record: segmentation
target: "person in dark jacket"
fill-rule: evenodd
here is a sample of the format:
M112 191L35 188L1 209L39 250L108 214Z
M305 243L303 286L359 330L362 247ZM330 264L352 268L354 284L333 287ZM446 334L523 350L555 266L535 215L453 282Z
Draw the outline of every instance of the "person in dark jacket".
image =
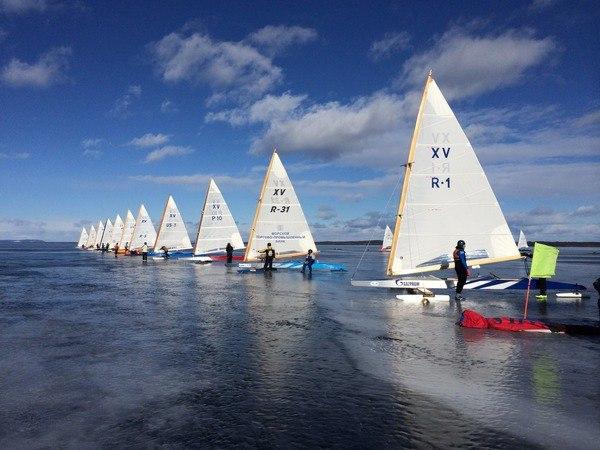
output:
M315 261L314 256L313 258L313 253L312 249L309 249L302 268L302 273L305 273L306 268L308 267L309 271L309 275L312 275L312 267Z
M271 243L267 243L267 247L259 252L260 253L264 253L265 255L265 259L263 269L266 270L272 270L273 268L273 261L276 255L276 251L272 248Z
M455 299L459 301L465 299L462 295L462 291L467 279L469 272L466 259L465 248L465 240L458 240L457 244L453 253L453 258L458 281L457 280Z
M228 242L226 247L227 263L227 264L231 264L233 260L233 253L234 249L232 245Z
M119 257L118 256L119 249L119 245L117 242L114 247L115 258Z

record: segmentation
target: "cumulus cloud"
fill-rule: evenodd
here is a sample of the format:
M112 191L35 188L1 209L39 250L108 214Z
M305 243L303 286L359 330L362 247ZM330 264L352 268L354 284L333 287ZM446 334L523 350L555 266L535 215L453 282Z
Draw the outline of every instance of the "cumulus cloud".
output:
M278 96L272 95L267 95L263 98L253 103L249 106L240 107L217 112L209 112L205 117L205 122L215 122L219 121L226 122L234 126L256 123L265 123L286 118L300 106L307 97L306 95L293 95L288 92Z
M178 109L173 102L167 99L166 99L161 103L160 110L163 113L173 113L178 112Z
M103 143L103 139L99 138L87 138L83 140L81 144L83 148L87 149L89 148L96 147Z
M338 216L335 210L335 209L330 206L326 205L320 205L317 210L317 212L316 217L320 220L325 221L329 221L337 217Z
M24 239L40 239L50 241L77 241L82 228L72 220L67 219L61 220L53 220L53 219L41 221L37 220L29 220L17 218L0 218L0 235L5 239L19 240Z
M273 64L270 58L260 53L256 48L242 42L215 41L209 36L197 32L190 35L174 32L157 41L150 44L149 48L154 60L158 72L163 80L167 82L189 81L208 84L215 93L222 95L232 95L238 97L251 97L260 95L269 90L282 80L282 69Z
M127 90L125 94L118 98L114 106L109 113L114 116L118 116L125 117L131 114L130 109L134 101L140 98L142 93L142 88L138 85L130 85Z
M48 0L0 0L0 11L13 14L23 14L29 12L43 12L48 8L49 4Z
M56 47L43 54L36 62L32 63L24 62L18 59L14 58L2 69L1 78L5 84L15 87L31 87L44 88L65 80L66 78L64 73L68 67L69 58L71 51L71 47Z
M134 138L127 144L141 148L153 147L163 145L170 141L170 135L166 135L161 133L152 134L154 133L147 133L140 137Z
M400 86L421 86L428 70L433 69L434 75L440 80L440 84L448 99L469 97L517 83L528 69L548 60L558 48L551 38L537 38L529 32L512 29L496 35L478 36L464 29L452 28L439 37L433 47L406 60L398 80Z
M192 153L193 151L190 147L175 146L171 145L159 148L152 151L146 156L145 161L147 163L155 162L169 157L186 155Z
M386 33L384 37L380 40L373 42L369 50L369 56L373 59L377 60L385 58L397 52L407 49L410 41L410 35L404 31L402 32L390 33Z
M280 25L278 26L268 25L252 33L248 36L248 40L260 47L264 47L272 54L279 52L288 47L294 44L302 44L313 41L317 38L318 34L315 29L296 26L291 27Z

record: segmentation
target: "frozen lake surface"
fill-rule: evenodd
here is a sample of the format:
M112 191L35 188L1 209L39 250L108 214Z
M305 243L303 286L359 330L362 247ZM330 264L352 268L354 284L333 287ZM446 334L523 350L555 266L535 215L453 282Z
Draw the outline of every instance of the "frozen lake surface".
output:
M466 291L467 301L425 306L401 303L387 290L350 287L350 276L364 248L360 246L321 246L322 260L347 264L348 273L317 273L310 279L297 272L240 275L235 268L172 261L143 263L137 258L112 256L72 249L73 244L3 245L0 250L0 448L170 447L203 446L297 447L302 446L367 447L436 446L598 448L600 440L600 339L555 335L524 334L462 329L455 325L463 307L491 316L522 314L523 292ZM531 318L589 324L598 321L597 295L592 288L590 299L557 301L551 293L546 304L531 303ZM600 274L599 249L561 249L557 279L589 286ZM369 251L356 278L382 277L386 255ZM481 268L481 272L515 277L524 274L521 262Z

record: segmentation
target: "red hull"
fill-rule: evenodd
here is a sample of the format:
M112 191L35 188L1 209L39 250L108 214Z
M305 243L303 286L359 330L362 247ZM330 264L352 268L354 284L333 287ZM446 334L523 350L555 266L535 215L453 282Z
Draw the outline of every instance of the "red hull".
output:
M515 332L522 331L545 332L549 332L550 328L542 322L511 318L507 317L491 318L487 318L471 310L465 310L462 315L458 325L467 328L490 329Z
M227 260L227 256L225 255L206 255L209 256L213 261L226 262ZM243 261L243 256L241 255L234 255L233 258L234 261Z

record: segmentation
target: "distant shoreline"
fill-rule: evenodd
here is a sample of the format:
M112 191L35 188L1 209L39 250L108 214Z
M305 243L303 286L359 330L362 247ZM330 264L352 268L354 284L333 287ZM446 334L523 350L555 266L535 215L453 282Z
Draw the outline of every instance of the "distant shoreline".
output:
M600 247L600 242L592 241L539 241L540 243L558 247ZM317 241L316 245L368 245L366 244L381 246L383 242L380 240L365 241L367 240L357 240L355 241L350 240L346 241ZM12 240L3 239L5 240L0 240L0 244L13 243L53 243L76 244L76 242L62 241L47 241L30 239ZM533 241L528 244L532 245Z

